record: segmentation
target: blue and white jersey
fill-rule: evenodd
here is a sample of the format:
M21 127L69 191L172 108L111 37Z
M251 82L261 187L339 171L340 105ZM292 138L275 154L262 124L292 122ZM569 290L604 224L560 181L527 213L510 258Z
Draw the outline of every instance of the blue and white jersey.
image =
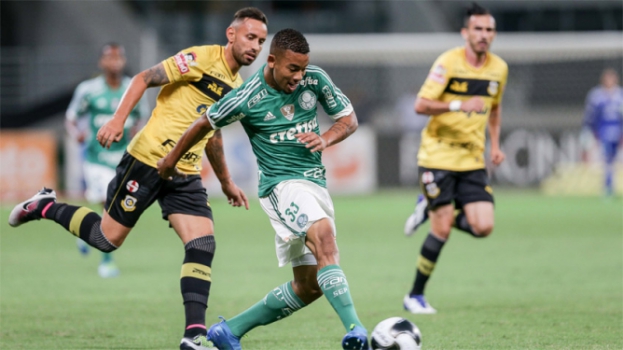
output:
M619 87L609 90L602 87L595 87L589 93L587 97L584 125L590 128L599 140L603 142L619 142L623 135L623 88Z

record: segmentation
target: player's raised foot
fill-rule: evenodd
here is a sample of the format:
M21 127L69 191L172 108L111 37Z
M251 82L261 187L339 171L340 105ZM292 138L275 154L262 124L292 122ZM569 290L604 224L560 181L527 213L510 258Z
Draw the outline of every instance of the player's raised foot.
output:
M8 222L11 227L16 227L33 220L40 220L42 217L42 212L49 203L56 201L56 195L55 191L44 187L32 197L25 201L16 205L10 213Z
M224 318L220 317L221 318L221 322L215 324L210 327L207 332L209 341L211 341L215 347L221 350L241 350L240 338L236 337L231 331Z
M117 277L120 273L119 269L114 262L110 261L106 262L101 262L99 266L98 267L98 274L103 278L112 278Z
M80 253L81 254L85 256L89 254L90 250L90 246L84 242L84 241L79 238L76 239L76 244L77 248Z
M342 349L359 350L366 350L370 349L368 343L367 331L363 327L353 325L348 333L344 337L342 341Z
M210 342L204 334L200 334L192 338L186 337L182 338L180 345L180 350L219 350L213 346L212 342Z
M424 295L405 295L403 302L404 309L414 314L434 314L438 312L425 300Z
M420 194L417 200L414 211L408 218L405 223L404 230L405 235L408 237L414 234L418 227L422 224L427 221L428 217L427 202L426 198Z

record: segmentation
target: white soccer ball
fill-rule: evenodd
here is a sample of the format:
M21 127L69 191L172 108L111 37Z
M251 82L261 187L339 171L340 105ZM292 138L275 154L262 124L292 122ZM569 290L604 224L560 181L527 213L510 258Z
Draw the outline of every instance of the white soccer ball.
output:
M421 333L418 327L410 321L400 317L391 317L380 322L374 329L372 333L371 345L373 350L387 350L391 349L396 350L421 350Z

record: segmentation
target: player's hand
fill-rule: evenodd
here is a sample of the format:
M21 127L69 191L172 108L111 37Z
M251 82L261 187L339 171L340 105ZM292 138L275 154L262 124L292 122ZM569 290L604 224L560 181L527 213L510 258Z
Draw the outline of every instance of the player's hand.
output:
M101 127L98 131L96 139L102 147L109 149L112 143L120 141L123 136L124 127L124 123L119 119L113 117Z
M485 106L485 102L483 98L478 96L477 96L463 102L461 105L461 111L468 113L475 112L477 113L482 112Z
M245 194L233 181L229 180L221 185L223 193L227 196L229 204L235 207L239 207L244 206L248 211L249 207L248 200Z
M157 167L158 175L162 178L166 180L172 180L174 176L183 177L181 178L186 178L187 175L179 170L174 164L169 164L167 157L160 159L157 163Z
M310 149L311 153L322 151L327 148L327 141L319 135L313 132L306 133L301 133L294 135L298 140L300 142L306 145L306 148Z
M491 162L496 166L500 165L505 159L505 154L498 148L494 148L496 149L491 149L490 154Z

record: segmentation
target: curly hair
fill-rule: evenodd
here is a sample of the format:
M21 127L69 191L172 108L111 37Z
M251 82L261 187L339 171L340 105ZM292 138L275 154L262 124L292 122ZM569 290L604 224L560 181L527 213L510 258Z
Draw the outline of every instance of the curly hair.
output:
M306 54L310 52L309 44L303 34L293 29L287 29L279 30L274 36L271 43L270 52L272 54L276 53L277 50L290 50L297 53Z

